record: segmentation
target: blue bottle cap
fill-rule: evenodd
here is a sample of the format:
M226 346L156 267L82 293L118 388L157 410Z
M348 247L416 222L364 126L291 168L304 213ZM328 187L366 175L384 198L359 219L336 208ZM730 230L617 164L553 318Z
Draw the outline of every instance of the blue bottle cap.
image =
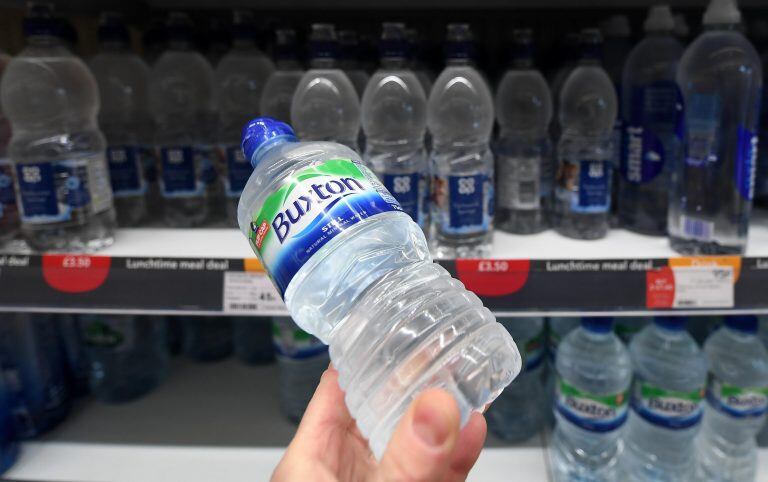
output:
M251 164L255 168L258 163L259 156L254 155L268 146L274 145L277 141L296 142L297 139L293 130L289 125L276 119L268 117L256 117L245 125L242 131L242 141L241 145L244 156Z
M613 327L614 321L613 317L582 317L581 322L581 326L585 329L592 332L597 333L607 333L611 331Z
M30 2L28 5L27 13L23 21L23 32L26 37L35 36L52 36L58 33L57 23L53 16L53 8L51 3L43 2Z
M659 316L654 318L654 323L658 326L671 331L679 331L684 330L688 320L688 318L684 316Z
M115 12L104 12L101 16L98 29L98 37L101 42L118 42L126 44L130 42L130 36L129 31L121 15Z
M756 334L758 330L758 318L753 315L733 315L724 317L724 323L728 328L745 333L752 334Z

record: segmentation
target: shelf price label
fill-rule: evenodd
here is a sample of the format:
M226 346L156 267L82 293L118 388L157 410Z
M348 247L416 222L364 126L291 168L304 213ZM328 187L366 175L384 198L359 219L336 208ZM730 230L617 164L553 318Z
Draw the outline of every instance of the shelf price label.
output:
M43 277L48 285L58 291L66 293L80 293L92 291L100 287L108 278L111 265L111 258L107 256L95 256L79 254L44 254L42 258L42 265Z
M736 274L734 266L722 264L699 265L695 264L680 264L674 263L673 266L647 272L646 297L647 308L697 309L702 308L733 308L735 304L734 289Z
M226 313L269 316L288 315L287 309L278 292L267 275L263 272L228 272L224 273L223 311Z

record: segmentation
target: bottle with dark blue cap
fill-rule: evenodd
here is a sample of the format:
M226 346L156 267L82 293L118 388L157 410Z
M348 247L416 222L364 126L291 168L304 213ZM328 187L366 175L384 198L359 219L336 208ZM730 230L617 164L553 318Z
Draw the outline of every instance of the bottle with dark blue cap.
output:
M706 397L708 409L704 417L702 431L697 440L697 458L699 462L699 480L722 480L745 481L755 480L757 469L757 447L755 437L765 423L768 412L768 351L757 336L758 318L752 315L725 316L723 328L713 333L705 344L704 349L709 365L709 377Z
M303 77L296 88L291 105L291 123L301 141L331 141L343 144L355 150L359 150L360 110L359 96L348 76L338 66L336 61L338 54L338 42L334 26L329 24L313 24L310 38L311 68Z
M155 175L150 171L155 168L155 159L151 153L152 125L149 103L149 86L150 70L144 61L130 49L130 34L122 16L113 12L106 12L101 15L98 32L99 40L99 53L90 60L90 67L99 86L100 101L99 124L107 140L106 154L119 225L124 226L136 226L144 221L148 214L148 204L157 206L158 196ZM153 195L150 203L149 197L150 189Z
M275 33L275 47L274 47L276 67L264 86L260 103L260 115L271 117L286 122L290 122L291 110L291 104L295 90L304 74L303 67L299 61L296 36L296 32L292 29L278 29Z
M239 224L299 327L329 345L333 362L339 371L349 410L375 456L380 458L412 394L437 385L454 395L461 411L465 415L490 403L521 369L520 355L509 333L496 321L491 313L443 268L432 262L424 233L354 150L335 142L297 142L289 126L275 119L257 118L248 123L243 132L243 151L255 168L241 195L238 211ZM415 356L421 360L420 368L406 381L397 377ZM404 303L415 308L404 316L396 307ZM384 406L375 402L372 393L392 401ZM452 342L447 345L439 342L445 333L452 333ZM440 347L427 353L421 349L425 346Z
M622 459L624 470L637 480L647 480L648 467L653 467L653 477L664 480L694 480L694 441L699 430L704 410L704 391L706 383L707 363L694 338L685 329L686 317L656 317L653 322L633 337L630 347L635 373L631 404L632 409L625 435L625 453Z
M622 428L627 420L629 392L632 376L632 369L628 351L613 331L613 317L583 317L581 321L581 326L570 332L558 345L556 361L555 402L554 407L556 423L551 452L554 480L561 482L576 480L590 480L611 481L618 480L617 462L620 454Z
M425 147L426 119L426 96L417 77L407 66L407 42L405 34L405 26L401 23L383 23L380 43L381 67L373 75L363 95L362 110L363 129L367 140L363 157L366 163L382 181L385 186L400 204L403 210L426 231L428 227L429 193L429 170L427 153Z
M226 214L228 225L237 226L236 210L239 197L252 171L249 160L243 157L240 142L240 129L254 114L258 112L263 90L274 69L274 64L258 47L256 43L257 33L254 16L250 11L234 11L233 24L233 46L219 62L215 71L214 80L216 103L218 112L217 141L219 148L219 157L223 162L221 171L227 210Z

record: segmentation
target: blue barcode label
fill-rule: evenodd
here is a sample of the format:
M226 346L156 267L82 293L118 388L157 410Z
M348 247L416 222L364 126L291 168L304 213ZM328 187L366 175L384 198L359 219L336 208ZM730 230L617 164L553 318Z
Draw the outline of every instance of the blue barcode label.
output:
M686 216L682 216L681 219L682 230L686 238L704 241L709 241L713 239L714 235L714 222L699 219Z

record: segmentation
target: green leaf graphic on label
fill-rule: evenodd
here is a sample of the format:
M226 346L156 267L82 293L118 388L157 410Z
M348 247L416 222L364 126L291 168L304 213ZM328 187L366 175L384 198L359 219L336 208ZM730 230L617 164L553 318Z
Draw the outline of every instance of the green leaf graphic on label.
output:
M678 399L692 402L698 404L703 400L704 394L704 388L699 389L688 392L682 392L666 390L646 383L641 384L641 394L642 398L657 398Z
M84 336L86 344L90 346L99 347L113 348L121 345L125 339L124 335L107 324L102 322L92 322L86 327Z

